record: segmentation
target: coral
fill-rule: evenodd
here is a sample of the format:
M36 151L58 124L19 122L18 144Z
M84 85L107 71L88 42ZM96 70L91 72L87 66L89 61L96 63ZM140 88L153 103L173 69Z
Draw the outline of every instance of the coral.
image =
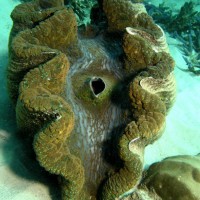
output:
M195 27L195 16L196 16L198 12L196 11L194 11L194 4L191 0L190 2L185 2L185 3L181 8L179 13L173 17L171 22L168 23L167 29L171 32L177 31L178 34L182 33L180 32L185 32L189 29L194 25Z
M200 55L199 56L200 43L199 39L200 31L199 33L200 19L200 12L194 10L195 3L191 1L190 2L186 2L181 8L179 12L176 14L173 13L172 10L163 3L161 4L157 7L156 6L147 4L147 9L149 14L155 19L156 23L159 23L166 31L170 32L172 36L179 39L182 43L180 47L181 51L183 52L183 56L187 65L188 65L188 69L184 69L180 67L179 68L184 71L188 71L194 73L195 75L199 75L200 73L200 69L199 71L200 65L199 61Z
M200 188L200 155L194 156L186 156L176 156L167 158L160 162L153 164L147 171L144 180L142 184L146 185L149 189L153 189L163 200L172 199L183 200L181 199L190 200L198 200L200 197L199 186Z
M199 25L199 19L198 21L199 16L199 12L194 10L195 3L191 1L189 2L185 2L183 6L181 8L178 13L174 13L174 10L173 10L164 3L164 2L157 7L152 4L146 4L147 10L150 16L152 16L156 22L156 23L161 24L163 28L170 32L176 32L179 34L180 34L187 31L192 28L194 29L198 29Z
M149 1L145 1L145 6L149 15L153 18L156 23L159 24L164 25L162 24L167 24L171 21L172 21L173 16L173 12L170 8L165 5L165 2L162 3L158 5L158 7L153 4L148 2ZM164 28L165 28L165 26L161 26Z
M67 1L67 5L71 7L74 11L77 17L78 25L88 25L90 22L90 12L92 8L97 2L96 0L69 0L71 1Z
M200 37L200 31L198 30L194 31L190 30L185 34L184 35L182 34L181 36L176 33L177 34L173 34L181 41L181 45L179 47L181 50L183 54L183 57L188 67L188 69L185 69L178 66L178 68L184 71L188 71L191 72L196 75L200 75L200 56L199 52L200 46L199 35Z
M144 5L137 1L132 2L127 0L122 1L110 0L99 1L108 20L107 27L99 25L103 30L99 31L90 27L93 34L86 34L82 28L78 29L75 15L73 10L64 6L64 1L51 1L41 0L19 5L14 10L11 15L14 22L10 37L9 49L10 59L7 74L10 97L16 106L17 123L20 130L33 140L33 148L40 165L49 172L58 176L62 191L62 199L116 199L134 191L140 182L143 170L143 156L145 147L161 136L165 126L165 117L175 98L175 85L173 73L174 62L169 53L164 34L161 28L155 24L146 12ZM94 18L94 24L98 27L99 20Z

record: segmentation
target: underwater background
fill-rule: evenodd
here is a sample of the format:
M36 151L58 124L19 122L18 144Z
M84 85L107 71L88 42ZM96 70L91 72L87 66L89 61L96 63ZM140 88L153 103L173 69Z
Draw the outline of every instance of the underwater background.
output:
M200 3L197 1L187 1L181 0L176 2L172 0L165 1L159 0L145 1L145 3L148 13L154 18L155 22L161 26L164 30L166 35L171 54L177 64L174 71L177 83L177 95L175 103L166 118L166 127L162 137L152 144L145 148L145 168L154 163L170 156L179 155L195 155L200 153L200 129L200 91L200 34ZM52 180L55 177L49 177L45 171L38 167L38 164L33 162L29 153L30 147L25 147L20 140L15 134L17 130L16 126L14 109L8 97L6 85L6 70L8 59L8 41L9 35L12 25L12 21L10 15L15 6L22 2L15 0L8 0L6 1L0 0L0 25L1 29L0 36L0 120L0 199L5 200L15 200L19 199L42 200L59 199L58 189ZM80 25L88 23L88 7L94 5L92 1L80 1L80 4L75 4L79 1L72 1L71 5L76 11L77 16L79 15L78 21ZM83 6L85 2L88 6Z

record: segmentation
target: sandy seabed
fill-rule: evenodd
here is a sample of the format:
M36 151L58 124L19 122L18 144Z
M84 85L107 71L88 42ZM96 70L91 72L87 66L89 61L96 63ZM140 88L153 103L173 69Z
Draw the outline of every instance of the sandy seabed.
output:
M8 39L10 30L12 26L12 22L10 18L10 14L13 8L20 2L12 0L4 1L0 0L0 25L1 29L0 36L0 114L0 200L17 200L21 199L42 200L58 199L56 186L54 184L54 178L47 177L41 168L38 168L36 163L31 163L33 162L28 156L20 141L15 136L16 131L15 116L13 108L7 94L6 87L6 75L5 71L8 60ZM165 132L161 138L153 144L148 146L145 150L145 167L164 158L170 156L187 154L188 155L194 155L200 152L200 98L200 76L195 76L188 72L184 72L177 68L175 68L175 74L177 82L177 97L174 105L167 117ZM176 66L187 69L187 66L178 47L179 42L177 40L173 39L168 36L168 42L171 53L176 62ZM173 1L167 1L170 6L174 6L177 10L186 1L182 0L178 4ZM152 0L151 3L157 4L164 1L155 0L157 1Z

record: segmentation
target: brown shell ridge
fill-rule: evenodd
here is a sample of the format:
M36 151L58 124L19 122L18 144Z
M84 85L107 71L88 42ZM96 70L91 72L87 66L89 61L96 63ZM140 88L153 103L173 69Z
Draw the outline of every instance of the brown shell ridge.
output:
M112 32L124 32L126 27L136 27L137 29L141 29L146 31L152 34L155 38L159 38L162 34L157 26L153 21L153 20L147 13L144 5L138 1L134 2L134 3L129 0L104 0L103 3L103 8L105 13L107 17L109 29L108 30Z
M52 59L60 51L66 54L71 45L75 45L77 42L77 27L75 15L74 15L72 10L62 9L57 11L50 17L39 22L37 26L27 29L21 31L14 37L10 39L10 62L7 71L7 77L8 81L7 84L10 97L15 104L18 96L18 90L19 84L22 80L24 76L29 70L34 68L41 64L46 62ZM13 13L20 13L20 6L13 11ZM39 13L43 11L38 11L33 14L36 15ZM68 25L63 26L64 21ZM57 29L51 29L56 25ZM11 36L14 31L14 29L11 33ZM14 28L16 23L14 22ZM48 36L51 34L51 37Z
M142 71L141 75L146 76L151 76L155 78L166 78L173 70L175 65L174 61L170 55L169 52L168 45L167 45L165 36L161 28L159 27L158 26L160 34L161 32L161 37L157 39L153 38L153 36L145 31L136 29L136 28L127 27L123 39L123 47L125 55L125 68L128 73L132 73L136 74L141 71Z
M33 145L38 161L47 171L60 176L64 185L62 185L63 193L63 198L78 199L84 183L84 171L80 159L71 154L69 150L66 146L66 141L70 134L74 126L74 115L69 105L63 98L65 95L66 78L69 67L69 61L66 55L67 48L77 42L77 28L76 19L72 10L60 9L54 12L47 10L40 10L38 5L34 3L30 3L16 8L13 13L16 17L14 22L13 35L11 32L10 47L10 61L8 69L8 86L11 98L15 103L17 99L16 111L18 128L21 129L32 137L34 137L34 141ZM21 32L15 33L20 30L14 29L26 18L20 18L20 13L22 8L26 10L28 15L31 10L33 16L38 15L42 18L35 27L35 24L30 25L31 18L26 19L28 30L23 26ZM47 13L52 12L49 16L41 13ZM64 21L67 25L63 26ZM16 34L16 37L11 36Z
M64 99L57 95L52 94L49 90L49 85L44 84L43 82L46 77L41 76L41 72L53 72L54 65L45 64L45 66L41 66L30 71L21 83L20 92L16 109L18 122L18 127L22 127L27 132L33 131L33 133L38 132L34 137L34 141L33 145L38 161L45 169L51 173L59 175L63 178L63 182L68 183L65 187L69 192L65 198L71 198L69 199L77 198L84 183L84 171L80 159L71 154L69 150L66 146L66 140L69 136L74 126L74 116L71 109ZM59 84L64 84L64 81L54 82L52 77L58 73L53 73L50 79L52 91L55 91ZM62 63L60 69L65 69L61 74L66 76L67 72ZM57 78L59 81L59 72ZM74 174L71 169L77 173Z
M132 113L135 119L126 126L124 133L120 139L119 145L120 157L124 162L124 166L118 172L111 176L105 184L103 190L102 195L102 199L114 199L118 197L128 191L134 191L139 183L140 182L143 169L143 159L144 149L148 144L152 143L161 136L165 126L165 121L166 109L165 105L159 97L155 95L148 92L141 87L139 83L142 77L137 77L130 85L130 97L132 108Z

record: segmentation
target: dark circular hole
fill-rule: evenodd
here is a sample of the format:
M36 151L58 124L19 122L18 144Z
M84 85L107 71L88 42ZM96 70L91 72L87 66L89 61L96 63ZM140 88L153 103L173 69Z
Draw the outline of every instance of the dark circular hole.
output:
M94 94L97 95L101 93L105 88L105 84L101 78L96 78L91 81L91 86Z

